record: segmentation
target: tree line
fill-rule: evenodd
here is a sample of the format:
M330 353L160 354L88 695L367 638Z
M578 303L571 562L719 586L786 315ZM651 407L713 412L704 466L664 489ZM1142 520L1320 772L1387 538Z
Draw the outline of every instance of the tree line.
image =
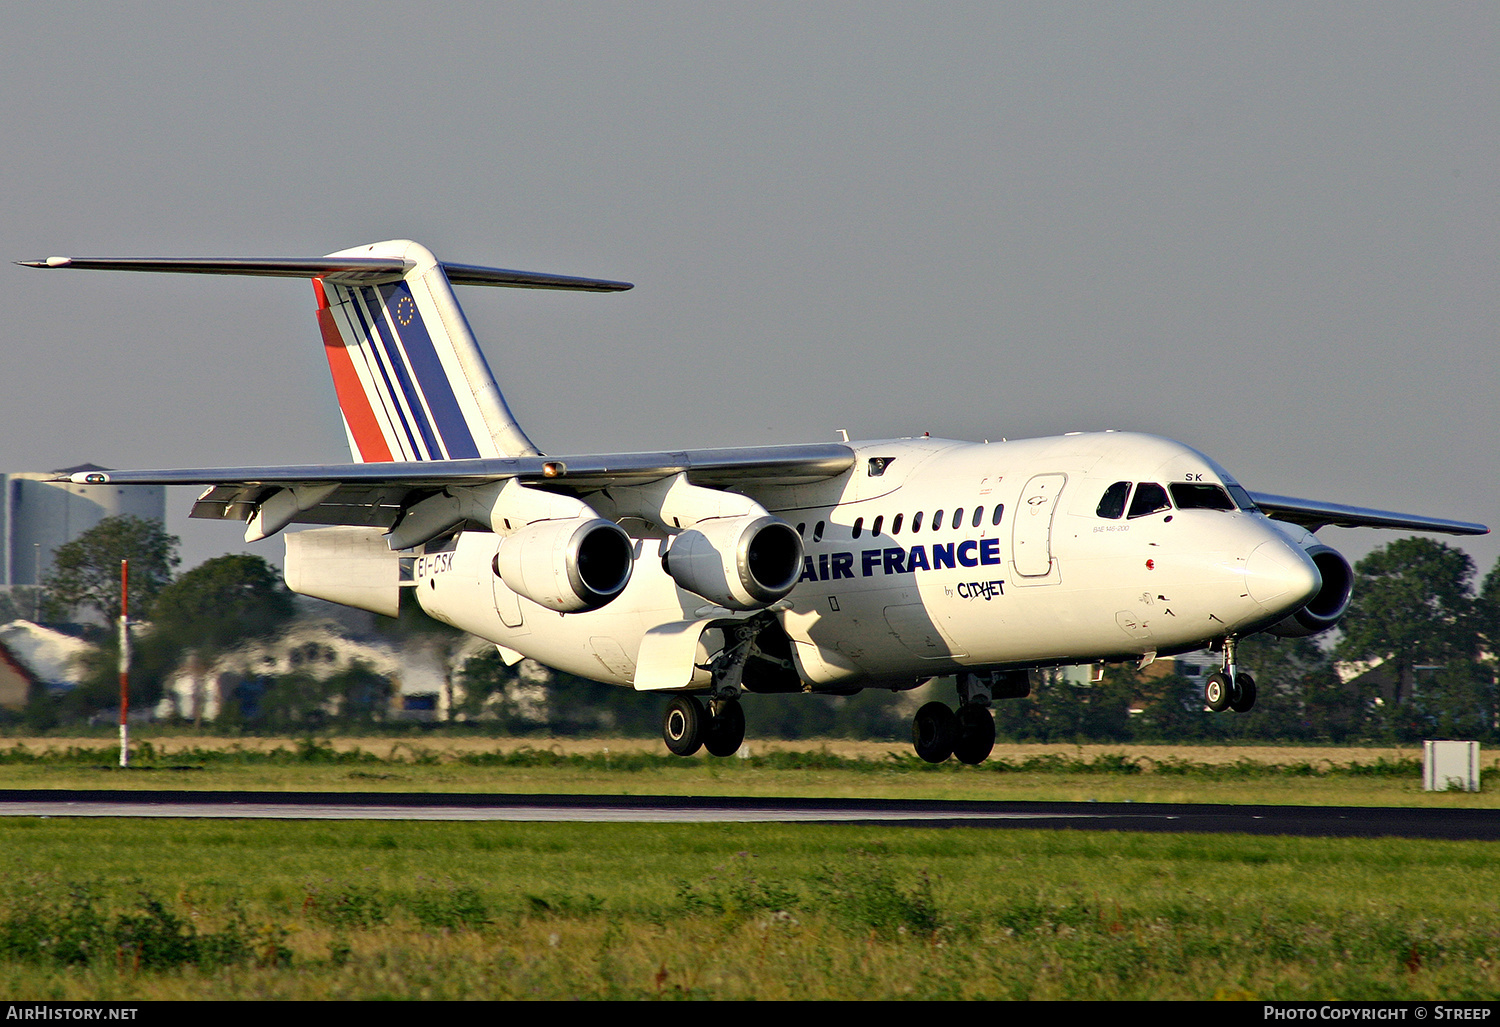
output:
M1337 630L1315 639L1279 639L1260 634L1240 641L1239 663L1256 677L1260 699L1250 714L1211 714L1204 709L1201 683L1178 674L1156 675L1129 665L1108 667L1099 681L1079 685L1055 673L1035 674L1031 697L994 703L998 737L1021 741L1158 741L1259 740L1408 742L1440 736L1500 742L1500 563L1475 590L1475 564L1464 551L1429 538L1393 540L1358 562L1351 608ZM231 553L178 574L178 541L157 521L112 517L57 550L39 603L44 621L98 621L87 633L95 643L82 685L64 693L34 697L24 717L34 728L77 722L118 706L117 633L107 628L120 614L120 559L130 559L130 614L150 622L133 643L132 707L150 706L189 651L206 663L250 641L274 638L296 616L298 604L274 568L258 557ZM550 671L529 682L490 649L449 672L455 684L449 718L510 733L610 733L649 735L657 731L658 704L628 690ZM301 672L242 680L230 689L220 726L287 731L373 723L386 719L397 684L364 666L320 678ZM744 704L751 731L761 736L901 738L909 730L907 713L889 692L870 690L855 696L762 696ZM423 635L456 633L414 611L393 622L377 617L376 630L400 645Z

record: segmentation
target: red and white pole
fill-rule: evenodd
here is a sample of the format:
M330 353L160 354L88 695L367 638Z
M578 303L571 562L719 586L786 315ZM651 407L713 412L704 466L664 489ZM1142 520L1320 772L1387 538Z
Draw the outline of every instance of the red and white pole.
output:
M120 710L119 730L120 744L120 768L128 768L129 741L128 736L128 677L130 662L130 644L128 606L128 560L121 559L121 602L119 654Z

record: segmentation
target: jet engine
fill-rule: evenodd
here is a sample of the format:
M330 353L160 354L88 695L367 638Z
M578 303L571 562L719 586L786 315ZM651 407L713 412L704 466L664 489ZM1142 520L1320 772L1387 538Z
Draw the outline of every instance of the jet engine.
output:
M561 613L585 612L603 607L617 597L628 584L633 566L633 542L623 528L609 520L597 518L548 520L533 523L502 539L492 567L508 588L542 606Z
M1353 588L1353 571L1346 559L1335 550L1309 537L1302 544L1302 548L1315 564L1322 578L1322 586L1308 603L1281 621L1263 630L1276 636L1285 638L1306 637L1318 634L1335 626L1347 610Z
M763 514L701 520L675 536L663 560L663 567L680 587L730 610L752 610L762 608L783 598L794 588L802 570L803 550L800 536L789 524L773 516Z

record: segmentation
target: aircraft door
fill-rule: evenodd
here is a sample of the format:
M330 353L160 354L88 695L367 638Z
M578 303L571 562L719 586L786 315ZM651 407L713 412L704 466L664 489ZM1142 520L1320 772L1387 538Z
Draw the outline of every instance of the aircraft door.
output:
M1034 476L1026 484L1022 492L1013 521L1013 544L1012 559L1014 574L1024 578L1045 578L1053 569L1051 538L1052 523L1058 500L1067 476L1061 473L1049 473Z

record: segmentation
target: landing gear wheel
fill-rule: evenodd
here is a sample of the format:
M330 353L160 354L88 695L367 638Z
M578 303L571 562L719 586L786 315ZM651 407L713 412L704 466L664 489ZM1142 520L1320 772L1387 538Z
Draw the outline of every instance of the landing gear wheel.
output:
M1224 674L1216 672L1209 675L1205 682L1205 702L1209 709L1215 712L1221 712L1230 706L1232 690L1228 679Z
M926 704L919 709L913 720L913 744L917 754L923 760L930 763L940 763L952 756L959 729L958 721L952 709L942 702L934 701Z
M1257 694L1255 682L1252 676L1246 672L1236 675L1235 684L1229 703L1229 708L1235 712L1242 713L1249 712L1255 705Z
M993 748L996 734L993 716L989 710L976 704L969 703L960 706L956 718L958 732L954 747L954 753L958 760L966 765L978 765L988 757Z
M662 732L665 743L673 754L686 757L694 755L702 745L705 715L701 702L691 694L674 697L664 715Z
M735 754L743 742L745 730L745 719L743 710L738 700L724 700L711 710L704 734L703 744L710 754L717 757L727 757Z

